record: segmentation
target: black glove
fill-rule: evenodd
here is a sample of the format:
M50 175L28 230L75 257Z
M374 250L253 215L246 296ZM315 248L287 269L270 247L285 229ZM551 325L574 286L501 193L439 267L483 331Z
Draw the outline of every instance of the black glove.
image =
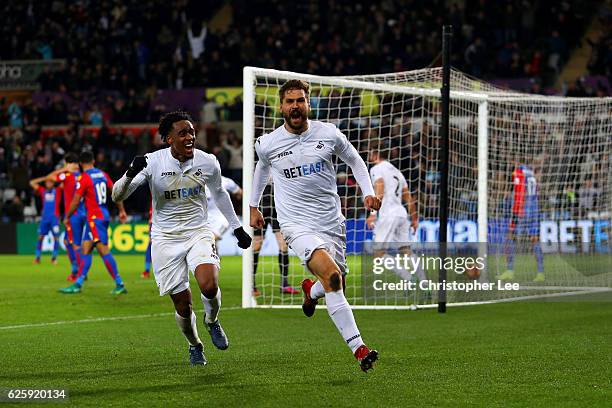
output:
M243 249L247 249L251 245L252 239L244 230L243 227L240 227L234 230L234 234L238 241L238 246Z
M126 173L126 177L132 178L136 176L141 170L147 166L146 156L136 156L131 163Z

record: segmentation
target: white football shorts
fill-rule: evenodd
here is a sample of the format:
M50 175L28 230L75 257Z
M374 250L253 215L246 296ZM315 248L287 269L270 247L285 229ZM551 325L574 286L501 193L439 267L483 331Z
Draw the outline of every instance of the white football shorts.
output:
M155 279L161 296L168 294L176 294L189 288L189 271L194 272L197 266L204 264L214 264L219 270L220 266L219 258L216 249L214 235L209 229L204 228L191 235L168 238L152 238L152 245L151 249L152 263Z
M382 217L376 220L374 228L374 243L406 243L410 242L410 226L407 217L388 217Z
M346 260L346 227L344 222L332 229L325 231L314 231L298 227L293 227L281 228L281 233L288 245L296 254L300 259L303 265L308 268L307 264L315 250L321 248L325 249L336 263L340 269L341 273L344 275L348 273L348 268Z

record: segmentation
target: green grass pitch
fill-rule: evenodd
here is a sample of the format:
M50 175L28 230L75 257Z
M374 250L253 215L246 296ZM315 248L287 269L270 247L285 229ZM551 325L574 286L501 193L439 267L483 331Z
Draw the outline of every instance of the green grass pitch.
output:
M226 352L214 349L201 323L201 301L195 299L200 331L209 363L206 367L189 367L186 342L176 327L169 298L159 298L154 280L141 280L142 256L118 256L117 260L129 294L114 298L109 292L114 287L98 256L81 295L60 295L56 289L66 286L67 264L65 257L54 267L45 256L42 265L33 265L31 256L1 256L0 261L0 388L66 388L71 396L67 406L296 406L321 407L520 406L541 407L572 406L609 406L612 396L612 303L591 301L521 302L451 308L442 316L434 310L408 311L354 311L365 342L380 351L380 361L372 372L363 374L323 309L307 320L299 310L240 309L240 258L223 258L220 282L223 292L223 308L220 317L232 345Z

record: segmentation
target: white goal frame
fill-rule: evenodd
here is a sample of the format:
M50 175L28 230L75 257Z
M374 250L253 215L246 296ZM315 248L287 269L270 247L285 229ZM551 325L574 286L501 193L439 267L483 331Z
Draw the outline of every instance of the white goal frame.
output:
M242 212L244 228L249 234L253 235L253 230L249 225L250 210L249 206L255 164L254 157L255 130L254 123L256 100L255 96L256 78L269 78L275 80L299 79L310 83L316 80L316 84L344 87L349 87L416 96L425 96L441 98L441 90L436 88L416 87L363 80L367 77L340 77L322 76L246 66L243 70L243 183ZM588 98L574 98L523 94L510 91L484 89L480 92L450 89L450 99L454 101L466 101L478 104L477 149L478 168L477 177L477 189L478 193L477 210L478 242L487 243L488 215L488 173L489 102L516 101L568 102L574 100L584 101ZM298 308L300 305L258 305L252 294L253 280L253 251L251 247L242 253L242 308L260 307L269 308ZM358 305L354 309L408 309L412 306L396 305ZM519 298L492 300L477 302L456 303L455 305L474 304L484 304L532 298L532 296ZM587 292L597 292L606 291L606 288L585 288L561 295L583 294ZM536 295L537 298L546 297L551 295ZM426 305L418 307L436 307L436 305Z

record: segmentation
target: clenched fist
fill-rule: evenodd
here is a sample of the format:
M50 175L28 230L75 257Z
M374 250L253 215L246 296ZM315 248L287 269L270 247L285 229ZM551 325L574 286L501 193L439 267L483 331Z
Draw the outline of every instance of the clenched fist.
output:
M128 177L133 178L143 169L147 166L146 156L136 156L131 163L126 173L127 178Z
M379 210L381 206L381 200L374 196L370 195L365 197L364 202L366 209L373 210Z

